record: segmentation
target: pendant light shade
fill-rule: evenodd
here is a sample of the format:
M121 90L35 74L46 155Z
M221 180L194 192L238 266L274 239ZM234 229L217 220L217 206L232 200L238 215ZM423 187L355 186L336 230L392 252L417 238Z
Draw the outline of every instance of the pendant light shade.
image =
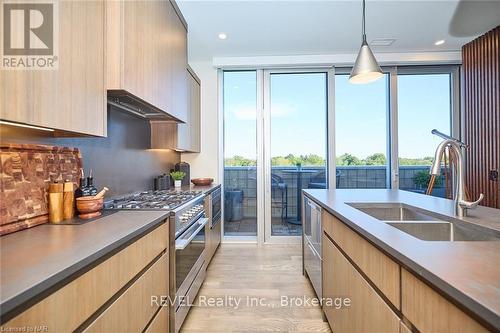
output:
M365 24L365 0L363 0L362 30L362 44L349 78L349 82L355 84L364 84L372 82L378 79L383 76L382 71L366 41Z

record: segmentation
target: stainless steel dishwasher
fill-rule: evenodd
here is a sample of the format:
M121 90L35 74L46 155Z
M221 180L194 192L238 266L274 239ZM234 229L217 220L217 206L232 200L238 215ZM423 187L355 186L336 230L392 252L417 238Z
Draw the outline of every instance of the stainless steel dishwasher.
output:
M309 278L318 298L322 298L322 257L321 244L322 232L321 207L306 196L304 196L303 247L303 264L304 272Z

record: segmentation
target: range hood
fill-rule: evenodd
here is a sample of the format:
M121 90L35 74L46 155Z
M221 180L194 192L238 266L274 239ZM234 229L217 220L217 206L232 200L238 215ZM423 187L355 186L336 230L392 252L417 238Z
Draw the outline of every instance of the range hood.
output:
M117 110L129 113L139 118L155 120L167 120L180 123L184 123L184 122L164 111L125 90L107 90L107 103L117 108Z

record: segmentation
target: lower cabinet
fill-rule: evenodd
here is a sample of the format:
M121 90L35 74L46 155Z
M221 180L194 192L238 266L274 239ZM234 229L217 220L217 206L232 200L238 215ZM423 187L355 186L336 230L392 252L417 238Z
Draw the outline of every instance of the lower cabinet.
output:
M169 318L168 307L163 306L153 319L151 323L145 331L145 333L167 333L169 329Z
M143 332L147 327L151 328L150 332L160 332L152 329L153 323L157 322L154 327L162 327L164 321L168 321L168 310L151 303L151 296L167 296L169 291L168 286L169 267L168 254L168 223L164 223L121 250L93 268L68 283L4 324L0 328L1 332L8 332L17 327L47 327L49 332L70 332L75 331L98 332ZM149 326L147 325L156 314L155 320ZM163 315L167 318L157 317ZM169 331L160 330L164 333Z
M402 311L404 316L421 332L463 333L488 332L488 330L433 290L407 270L403 269L401 278L402 284Z
M323 257L322 274L323 294L324 300L341 298L344 302L342 307L329 306L326 300L323 304L323 309L333 332L381 332L385 333L396 332L404 333L417 332L461 333L489 332L486 328L426 284L416 275L402 267L356 232L334 216L323 210L322 253ZM349 299L350 305L346 307L345 298Z
M159 305L162 296L168 295L168 255L164 254L119 297L93 322L83 331L87 333L96 332L142 332L161 305ZM158 302L151 301L154 297Z
M324 304L323 309L333 332L362 332L399 333L400 319L341 252L337 248L327 236L323 235L322 245L323 249L323 296L326 300L330 299L342 298L341 307L337 307L327 301Z

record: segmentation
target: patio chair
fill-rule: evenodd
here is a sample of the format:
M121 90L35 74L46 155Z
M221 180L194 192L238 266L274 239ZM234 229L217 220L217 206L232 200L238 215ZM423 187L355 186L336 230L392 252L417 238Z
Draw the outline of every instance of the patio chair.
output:
M275 174L271 174L271 182L272 200L271 204L272 208L281 208L281 220L283 221L288 218L288 186L282 177ZM256 175L253 174L248 177L248 179L256 180ZM279 196L276 195L276 192L279 192ZM276 199L279 198L279 200Z
M288 216L288 186L282 177L275 174L271 174L271 187L272 195L274 206L281 209L281 218L283 222ZM278 191L279 192L279 196L276 195ZM281 198L278 201L277 198Z

